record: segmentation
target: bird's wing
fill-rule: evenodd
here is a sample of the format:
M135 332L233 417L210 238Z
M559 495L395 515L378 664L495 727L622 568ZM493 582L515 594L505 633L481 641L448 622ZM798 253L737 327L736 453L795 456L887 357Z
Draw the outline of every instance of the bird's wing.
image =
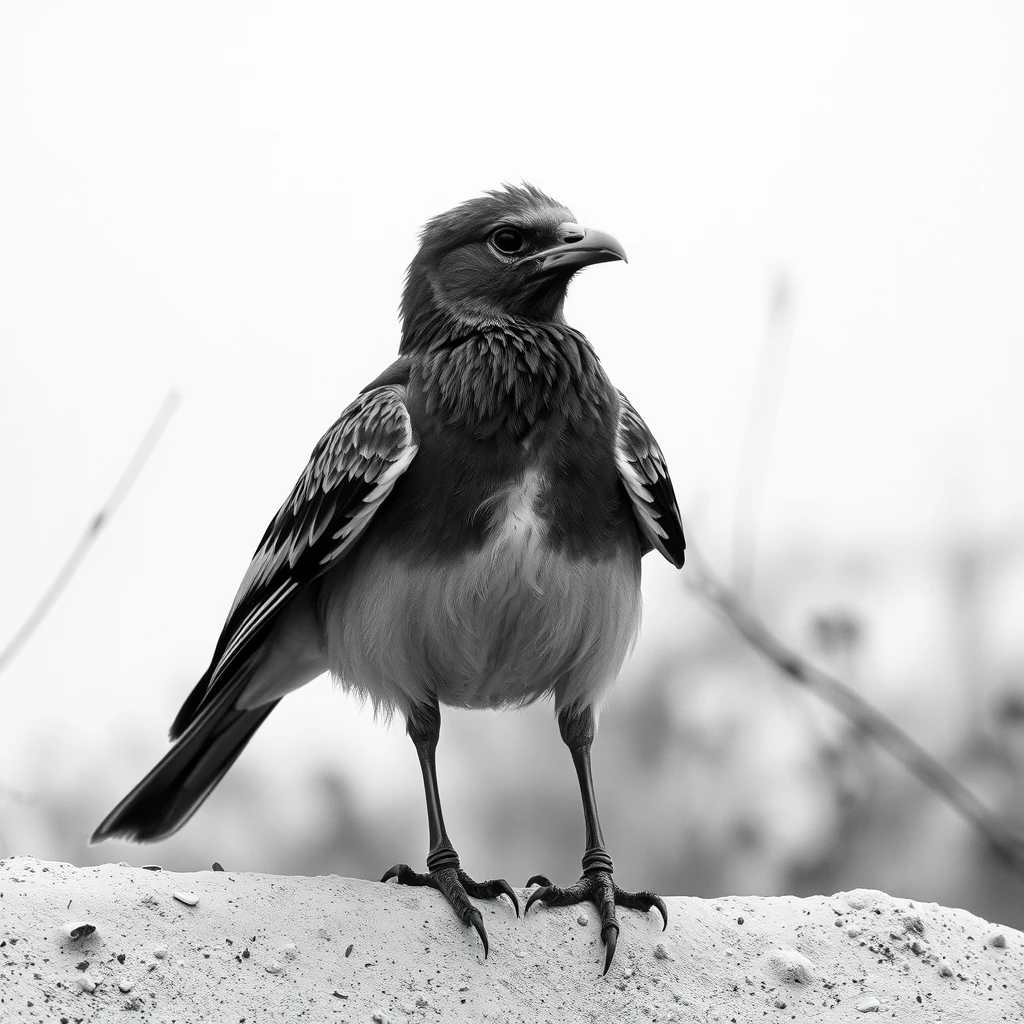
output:
M629 496L640 533L644 552L655 548L679 569L684 564L685 542L680 515L664 456L650 430L625 396L619 391L620 408L616 442L616 461L620 477Z
M314 448L307 466L263 536L235 598L219 641L209 670L186 701L171 728L171 738L179 736L206 704L232 683L256 653L278 613L297 592L339 562L352 547L417 452L405 399L406 388L398 383L369 388L350 405Z

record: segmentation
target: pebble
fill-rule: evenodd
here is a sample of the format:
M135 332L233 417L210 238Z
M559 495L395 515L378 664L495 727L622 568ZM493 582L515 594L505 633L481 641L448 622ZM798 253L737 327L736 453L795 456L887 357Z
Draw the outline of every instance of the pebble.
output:
M66 938L72 941L80 941L90 936L97 931L97 927L93 924L89 922L68 922L63 924L61 930Z
M589 916L585 913L580 913L577 918L577 923L582 926L586 926L589 922Z
M333 996L343 999L348 999L352 993L335 989L333 992Z
M192 892L184 892L176 891L172 894L174 899L188 906L193 907L197 905L199 901L199 896Z
M860 1000L856 1005L856 1009L860 1012L878 1012L880 1009L880 1002L875 996L869 996Z
M265 972L276 975L282 973L283 969L282 965L278 961L273 961L265 966Z
M142 869L152 871L162 871L162 866L158 864L148 864L146 865L142 865Z
M952 968L944 961L939 963L939 975L942 977L951 977L953 974Z
M87 974L81 974L76 980L79 988L88 993L93 993L97 987L98 982L92 978Z
M654 949L654 957L657 959L667 959L669 956L667 949L663 943L657 943Z
M129 993L135 985L133 980L126 978L119 979L118 986L119 990L123 993Z
M987 940L989 945L996 948L1005 948L1007 944L1006 936L1001 932L997 932L990 935Z
M167 948L164 946L157 946L153 951L153 956L157 959L164 959L167 954Z
M854 926L850 927L846 929L846 935L851 938L857 938L862 934L863 930L860 926Z
M814 966L810 960L802 954L794 950L782 949L776 949L768 959L768 965L780 980L790 983L812 983L815 979Z

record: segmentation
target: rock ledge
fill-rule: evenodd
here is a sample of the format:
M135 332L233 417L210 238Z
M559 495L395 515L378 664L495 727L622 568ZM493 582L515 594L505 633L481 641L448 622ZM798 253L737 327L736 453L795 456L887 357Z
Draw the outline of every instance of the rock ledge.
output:
M474 932L462 928L436 892L332 876L308 878L214 871L185 874L112 865L86 868L13 856L0 862L0 1022L130 1021L195 1022L349 1021L354 1022L454 1021L553 1022L572 1021L828 1022L872 1020L862 1014L879 1013L907 1024L939 1021L990 1024L1024 1021L1024 933L984 922L968 912L894 898L871 889L803 899L792 897L667 898L671 922L663 934L658 914L620 911L622 927L615 963L605 979L595 913L591 908L535 909L519 922L506 900L480 903L492 947L486 962Z

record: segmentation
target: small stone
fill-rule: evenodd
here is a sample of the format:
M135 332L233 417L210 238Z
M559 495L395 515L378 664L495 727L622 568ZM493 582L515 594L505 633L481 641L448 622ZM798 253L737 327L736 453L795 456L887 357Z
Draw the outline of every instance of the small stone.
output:
M212 871L219 872L223 872L224 870L223 866L218 861L214 861L212 865Z
M875 996L868 996L860 1000L856 1005L856 1009L860 1012L878 1012L880 1009L880 1001Z
M856 938L862 934L863 930L860 926L853 925L846 929L846 935L851 938Z
M902 920L903 926L905 931L913 931L920 935L924 933L925 928L922 918L916 914L910 914L904 916Z
M664 944L659 943L655 946L653 954L656 959L669 959L669 954Z
M118 981L118 987L121 992L126 994L130 992L134 986L134 981L127 978L123 978Z
M89 922L68 922L63 924L61 930L65 937L72 941L80 941L92 935L97 931L97 927L93 924Z
M148 864L146 865L142 865L142 869L152 871L162 871L162 866L158 864Z
M419 1008L426 1008L429 1004L427 999L421 995L416 998L416 1006Z
M939 975L942 977L952 977L953 972L950 966L946 962L942 961L939 965Z
M1007 944L1006 936L1001 932L997 932L990 935L987 940L989 945L996 948L1005 948Z
M787 1005L786 1001L781 998L776 998L773 1002L773 1007L780 1009L786 1009Z
M88 993L93 993L97 987L98 982L86 973L76 979L78 985L80 989Z
M582 926L586 926L589 922L589 916L585 913L580 913L577 918L577 923Z
M769 956L768 965L780 980L787 983L806 984L812 983L815 979L814 966L808 958L795 950L777 949Z
M199 901L199 896L192 892L183 892L177 891L172 894L174 899L190 907L195 907Z
M292 960L296 959L298 953L296 945L294 942L288 942L279 947L278 951L285 959Z
M167 948L164 946L157 946L153 951L153 956L157 959L164 959L167 954Z
M278 961L273 961L265 966L265 972L276 975L282 973L283 969L282 965Z
M346 958L350 956L355 945L351 943L347 946L344 954Z

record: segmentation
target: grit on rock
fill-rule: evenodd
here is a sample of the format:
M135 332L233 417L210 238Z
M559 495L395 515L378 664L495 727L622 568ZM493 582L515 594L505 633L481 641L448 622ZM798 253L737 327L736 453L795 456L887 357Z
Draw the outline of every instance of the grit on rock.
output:
M991 1024L1024 1021L1024 933L989 924L964 911L897 899L869 889L814 898L669 898L670 927L662 933L658 914L620 911L622 930L612 970L602 979L603 953L594 913L536 907L521 921L505 899L481 902L492 947L485 962L476 933L461 926L437 892L337 877L286 877L214 871L184 874L114 865L85 868L13 856L0 863L0 1021L78 1024L111 1021L266 1024L274 1021L391 1022L440 1021L550 1022L603 1021L767 1022L870 1021L860 1014L878 1013L907 1024Z

